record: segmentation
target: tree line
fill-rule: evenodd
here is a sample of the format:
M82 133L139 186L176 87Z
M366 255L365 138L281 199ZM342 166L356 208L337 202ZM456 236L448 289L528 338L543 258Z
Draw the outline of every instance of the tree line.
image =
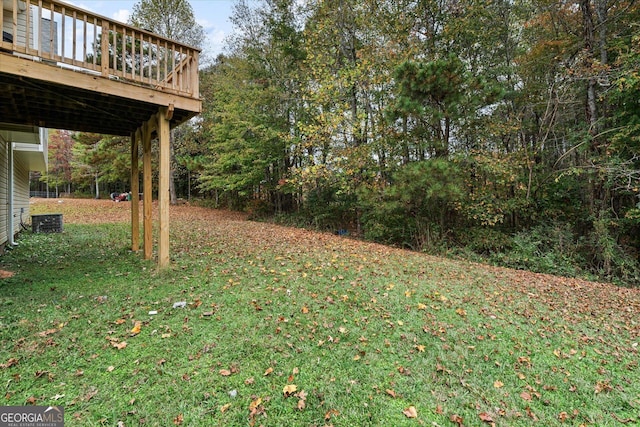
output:
M216 206L247 210L254 216L349 233L375 241L428 252L475 259L513 267L573 276L586 276L635 285L640 281L640 8L634 0L589 0L567 1L533 0L318 0L303 2L292 0L237 1L232 19L235 29L225 52L200 71L203 114L175 137L176 184L183 197L187 191Z

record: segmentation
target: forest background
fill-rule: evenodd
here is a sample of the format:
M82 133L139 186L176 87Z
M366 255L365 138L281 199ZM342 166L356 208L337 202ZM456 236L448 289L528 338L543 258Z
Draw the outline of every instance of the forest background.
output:
M232 19L235 29L224 54L210 60L200 73L202 116L172 131L172 202L181 198L209 206L245 210L254 217L328 230L411 249L535 271L610 281L631 286L640 286L640 5L634 0L551 1L547 0L308 0L238 1ZM32 189L79 196L107 197L110 192L129 190L130 140L100 135L55 131L50 134L48 174L33 177ZM165 36L167 30L148 27L149 9L137 7L130 20ZM188 24L196 32L168 34L198 46L198 25ZM181 12L181 22L191 23L189 6Z

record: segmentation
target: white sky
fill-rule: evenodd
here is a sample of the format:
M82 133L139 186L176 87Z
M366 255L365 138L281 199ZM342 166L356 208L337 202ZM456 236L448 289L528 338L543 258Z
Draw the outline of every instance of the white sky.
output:
M224 38L231 34L232 30L230 19L233 9L234 0L189 0L193 8L195 17L197 22L202 25L207 35L208 40L203 47L203 54L212 58L223 52L224 42ZM137 1L133 0L64 0L79 7L93 12L103 16L124 22L126 22L133 8Z

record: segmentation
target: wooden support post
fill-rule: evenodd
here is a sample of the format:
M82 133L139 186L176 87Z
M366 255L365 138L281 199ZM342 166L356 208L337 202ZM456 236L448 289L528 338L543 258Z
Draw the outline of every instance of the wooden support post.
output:
M138 149L141 138L141 130L139 129L131 135L131 182L130 186L131 196L131 243L132 251L136 253L139 249L140 243L140 238L139 234L140 230L139 221L139 168Z
M192 96L198 99L200 98L199 85L199 72L197 64L199 63L199 54L196 50L193 53L194 60L191 69L191 90L190 92Z
M152 258L153 241L152 206L152 181L151 148L151 127L150 123L144 123L142 130L143 152L143 226L144 240L143 244L144 250L144 259L148 260Z
M110 40L110 33L109 22L102 20L101 45L101 72L103 77L109 77L109 68L110 52L109 48ZM114 64L114 69L116 68Z
M161 268L166 267L170 264L169 249L169 213L170 197L169 188L170 162L170 122L168 118L170 113L168 107L161 107L157 116L159 147L159 193L158 197L159 207L159 225L160 231L158 253L158 266Z

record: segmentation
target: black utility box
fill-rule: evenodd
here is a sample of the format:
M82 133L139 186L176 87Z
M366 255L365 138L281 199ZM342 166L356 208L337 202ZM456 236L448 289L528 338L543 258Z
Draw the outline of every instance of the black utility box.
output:
M59 233L63 231L63 214L41 214L37 215L31 215L32 223L32 231L35 233Z

